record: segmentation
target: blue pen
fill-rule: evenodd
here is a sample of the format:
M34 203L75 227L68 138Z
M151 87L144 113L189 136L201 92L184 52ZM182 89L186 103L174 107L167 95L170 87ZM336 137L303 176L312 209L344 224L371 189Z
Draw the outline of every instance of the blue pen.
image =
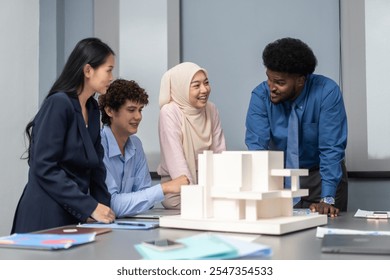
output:
M142 227L147 226L143 223L132 223L120 222L115 223L118 225L131 226L144 226Z

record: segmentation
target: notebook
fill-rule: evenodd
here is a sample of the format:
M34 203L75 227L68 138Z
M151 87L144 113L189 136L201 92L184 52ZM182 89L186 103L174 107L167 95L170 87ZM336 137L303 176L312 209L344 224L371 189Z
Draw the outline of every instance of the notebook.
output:
M88 243L95 241L95 237L96 233L76 234L53 234L31 233L22 233L18 234L17 233L7 236L0 237L0 248L32 249L47 250L52 250L67 249L71 247Z
M322 241L322 253L336 253L369 254L390 254L390 236L386 235L370 235L340 234L325 234Z

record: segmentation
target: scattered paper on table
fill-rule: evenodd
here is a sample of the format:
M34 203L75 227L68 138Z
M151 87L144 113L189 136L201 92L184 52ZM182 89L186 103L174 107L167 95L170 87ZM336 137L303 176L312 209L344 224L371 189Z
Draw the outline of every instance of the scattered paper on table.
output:
M367 218L383 218L388 219L386 218L390 217L390 212L388 211L370 211L358 209L354 216L354 217Z

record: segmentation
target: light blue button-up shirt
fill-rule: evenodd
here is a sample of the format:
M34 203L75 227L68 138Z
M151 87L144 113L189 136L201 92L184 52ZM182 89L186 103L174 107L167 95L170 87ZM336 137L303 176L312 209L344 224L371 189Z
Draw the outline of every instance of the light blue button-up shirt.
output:
M299 122L299 160L300 168L308 168L319 167L322 180L322 197L330 196L335 197L337 188L342 176L341 163L344 159L347 142L347 119L343 99L339 86L329 78L313 74L308 76L302 91L295 101ZM289 114L291 110L291 101L274 104L270 101L270 91L266 81L256 87L252 93L246 120L246 133L245 142L249 150L277 150L286 152Z
M110 127L105 125L101 131L101 140L104 151L104 161L107 171L106 183L111 196L111 206L117 217L132 216L150 209L156 202L160 202L165 198L160 183L151 187L151 178L145 154L140 140L136 135L131 135L127 141L125 147L125 156L122 155Z

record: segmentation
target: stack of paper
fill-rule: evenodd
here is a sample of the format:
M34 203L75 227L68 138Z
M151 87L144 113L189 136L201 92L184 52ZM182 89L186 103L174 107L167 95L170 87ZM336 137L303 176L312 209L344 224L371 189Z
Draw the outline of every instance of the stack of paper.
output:
M10 248L33 249L55 250L62 249L67 249L72 246L84 244L89 243L94 241L96 233L82 234L40 234L24 233L22 234L15 234L8 236L0 237L0 248Z
M206 233L196 235L176 240L177 241L186 245L182 248L164 251L155 250L142 244L135 245L136 250L142 255L144 259L151 259L166 260L175 259L179 260L192 259L233 259L248 256L252 257L255 256L271 256L271 251L270 247L263 245L249 242L222 235Z

